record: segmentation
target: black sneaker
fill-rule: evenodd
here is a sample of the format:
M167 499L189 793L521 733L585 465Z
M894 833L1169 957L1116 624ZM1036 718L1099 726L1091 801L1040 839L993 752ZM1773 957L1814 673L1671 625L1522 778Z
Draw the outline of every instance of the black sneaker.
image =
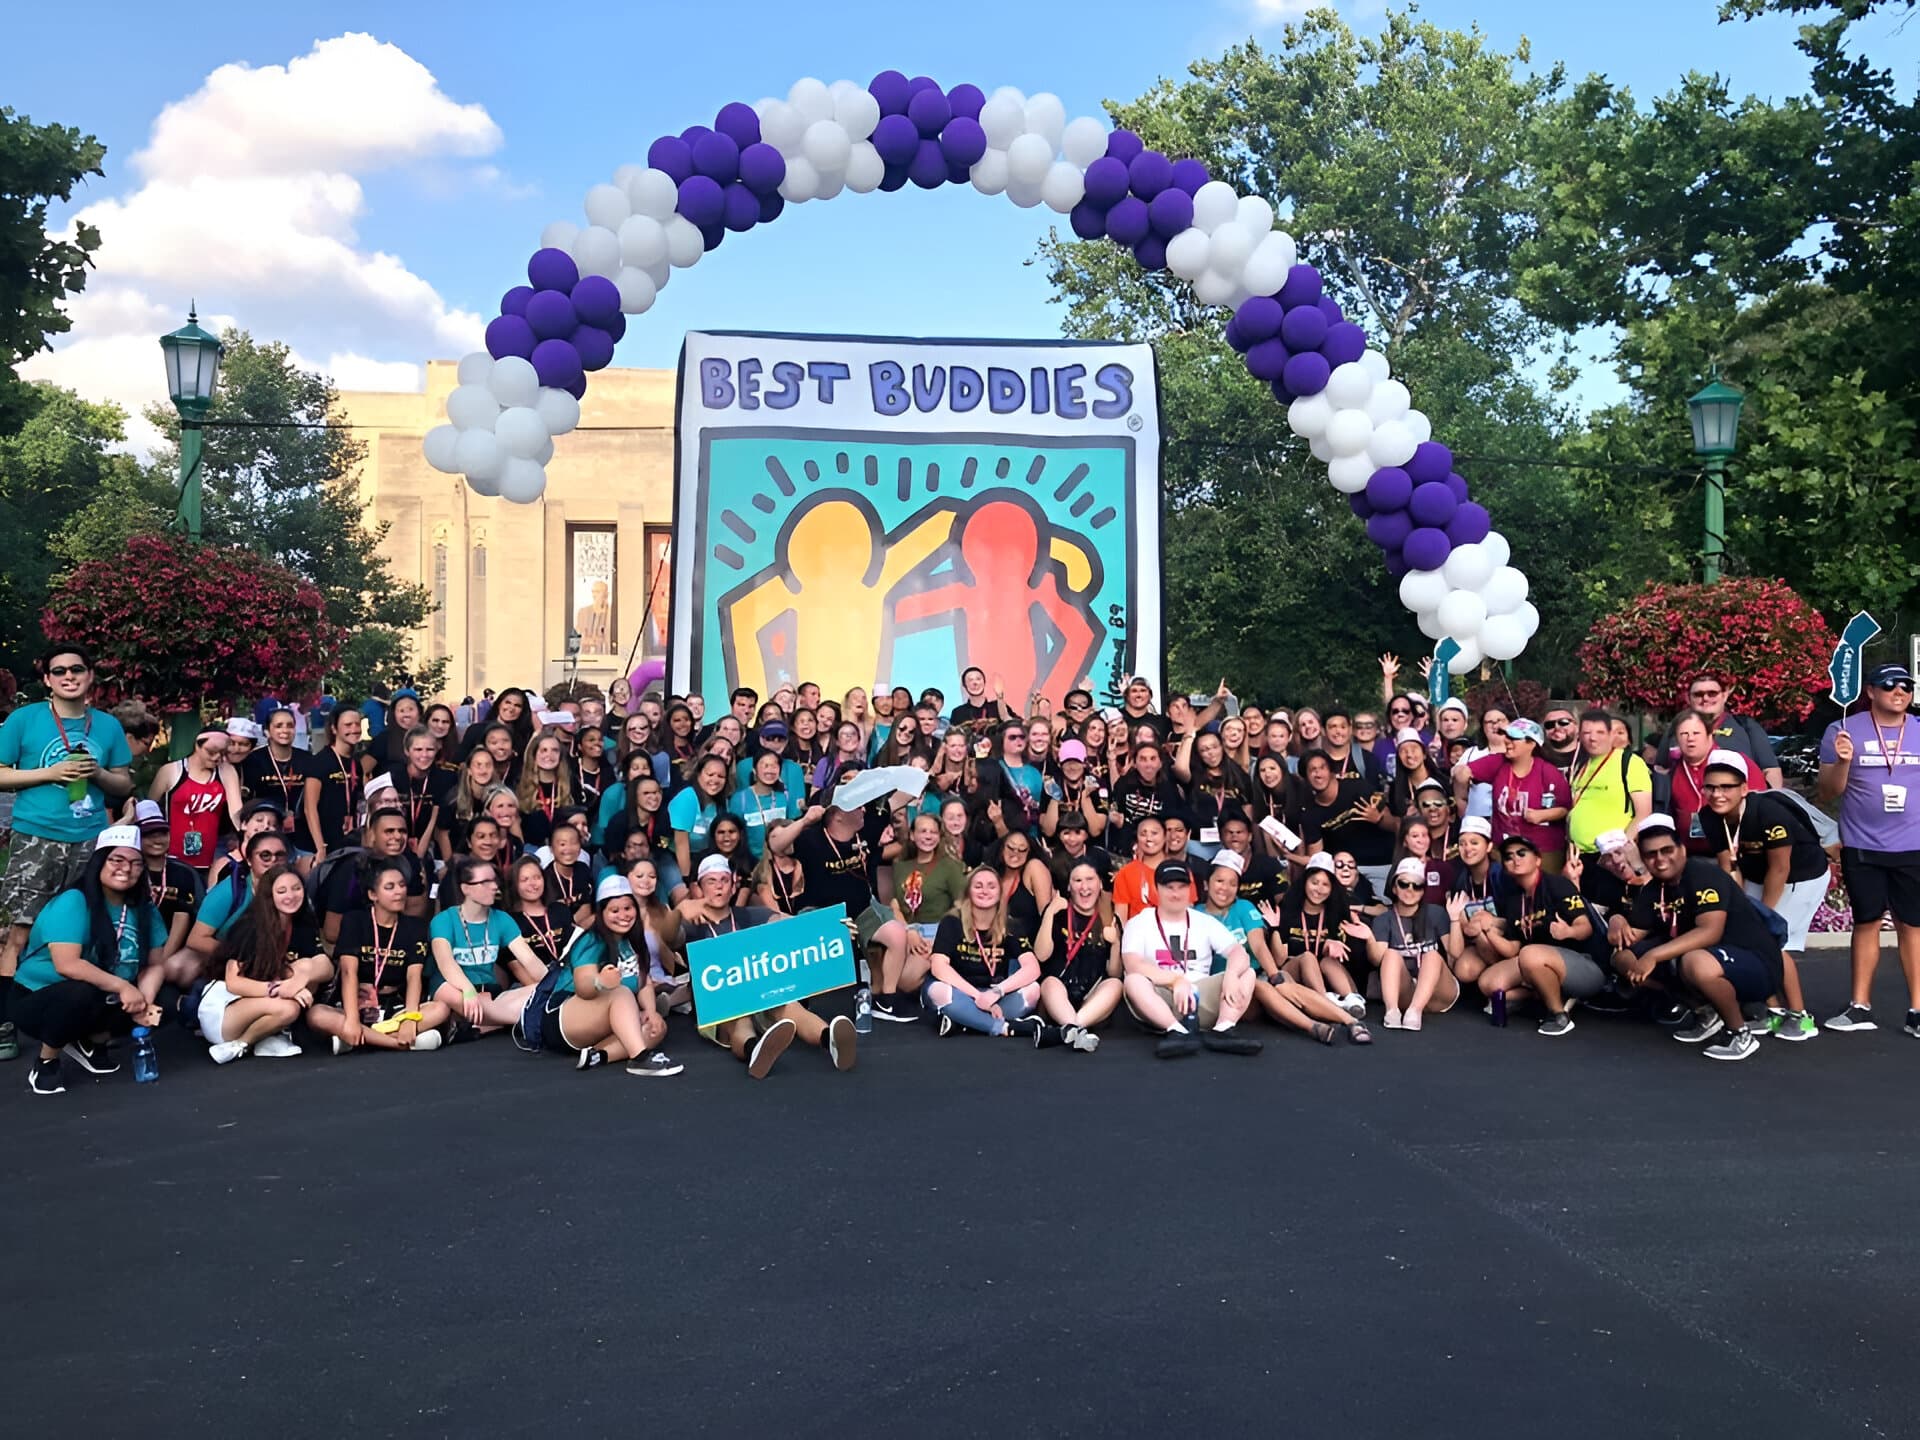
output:
M1039 1017L1029 1015L1006 1021L1006 1033L1021 1038L1036 1040L1044 1023Z
M1843 1011L1825 1022L1825 1028L1839 1032L1870 1031L1877 1028L1870 1006L1851 1003Z
M1238 1032L1237 1027L1223 1030L1209 1030L1202 1035L1201 1042L1207 1050L1219 1053L1242 1055L1256 1055L1263 1050L1263 1042Z
M48 1096L64 1093L65 1087L63 1081L61 1059L56 1056L50 1059L36 1059L30 1068L28 1076L30 1091L35 1094Z
M683 1072L684 1065L673 1061L665 1054L657 1050L628 1062L625 1072L630 1075L658 1078L675 1076Z
M1658 1025L1671 1029L1680 1027L1692 1017L1692 1011L1681 1003L1669 1000L1654 1000L1649 1017Z
M937 1016L934 1027L936 1038L944 1038L956 1033L957 1027L951 1016L944 1012L939 1012Z
M596 1048L589 1048L577 1052L576 1069L582 1071L598 1067L608 1062L608 1056L604 1050Z
M915 1012L917 1003L913 996L896 993L884 995L874 995L872 1005L873 1018L884 1022L904 1024L916 1023L918 1018Z
M1906 1022L1903 1028L1905 1034L1920 1039L1920 1010L1908 1010L1906 1017Z
M1179 1031L1168 1031L1157 1043L1155 1053L1157 1058L1180 1058L1197 1054L1201 1047L1201 1040L1191 1032Z
M456 1017L445 1024L446 1043L450 1045L472 1040L477 1034L476 1028L462 1017Z
M63 1054L89 1073L98 1076L114 1074L120 1069L119 1063L112 1058L108 1044L104 1042L94 1045L81 1041L75 1041L65 1047Z
M1695 1012L1694 1023L1686 1028L1675 1032L1673 1038L1681 1043L1700 1044L1719 1034L1725 1027L1724 1022L1717 1012L1710 1009L1703 1009Z

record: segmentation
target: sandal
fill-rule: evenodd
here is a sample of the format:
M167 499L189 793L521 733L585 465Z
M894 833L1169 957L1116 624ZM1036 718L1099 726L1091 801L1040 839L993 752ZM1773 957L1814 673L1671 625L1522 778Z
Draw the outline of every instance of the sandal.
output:
M1351 1044L1360 1045L1371 1045L1373 1038L1369 1030L1363 1022L1358 1022L1346 1027L1347 1039Z
M1332 1045L1334 1038L1334 1026L1327 1022L1321 1021L1314 1021L1311 1030L1311 1034L1314 1039L1324 1045Z

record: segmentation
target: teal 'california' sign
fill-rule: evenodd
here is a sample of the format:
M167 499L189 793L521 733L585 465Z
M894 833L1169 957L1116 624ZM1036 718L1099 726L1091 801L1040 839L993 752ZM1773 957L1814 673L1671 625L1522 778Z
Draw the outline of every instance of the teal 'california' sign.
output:
M844 906L835 906L760 926L727 932L689 945L688 957L697 1023L703 1028L854 984L854 940L846 925Z

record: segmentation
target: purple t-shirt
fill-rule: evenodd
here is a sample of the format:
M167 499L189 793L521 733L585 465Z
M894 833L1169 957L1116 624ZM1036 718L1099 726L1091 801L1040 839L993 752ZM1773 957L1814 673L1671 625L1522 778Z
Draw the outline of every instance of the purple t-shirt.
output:
M1836 761L1835 738L1844 725L1856 749L1840 801L1839 824L1843 846L1886 852L1920 852L1920 720L1904 716L1899 728L1876 725L1870 714L1858 714L1829 725L1822 739L1819 758L1823 764Z
M1491 824L1495 846L1511 834L1531 841L1543 853L1561 852L1567 848L1566 823L1542 824L1529 822L1521 818L1526 810L1552 809L1570 805L1571 799L1567 779L1557 768L1537 755L1527 776L1516 776L1506 756L1495 754L1482 757L1468 764L1468 772L1475 782L1491 784L1493 796Z

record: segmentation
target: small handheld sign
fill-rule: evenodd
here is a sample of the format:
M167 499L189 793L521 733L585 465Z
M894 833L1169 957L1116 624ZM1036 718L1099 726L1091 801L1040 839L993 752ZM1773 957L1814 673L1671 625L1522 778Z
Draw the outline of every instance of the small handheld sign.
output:
M1844 712L1861 697L1863 672L1862 652L1866 644L1879 633L1881 628L1869 613L1863 611L1854 615L1845 627L1829 666L1832 699Z
M1450 661L1460 653L1460 645L1451 637L1445 637L1436 646L1429 676L1429 700L1434 713L1450 697Z

